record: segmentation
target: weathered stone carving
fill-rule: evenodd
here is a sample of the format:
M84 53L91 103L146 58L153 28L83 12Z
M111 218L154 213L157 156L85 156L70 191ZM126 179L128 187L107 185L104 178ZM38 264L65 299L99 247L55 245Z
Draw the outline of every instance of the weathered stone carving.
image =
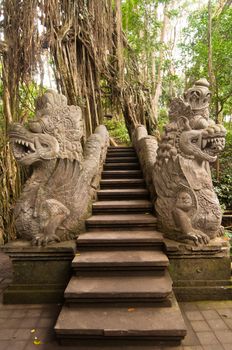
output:
M37 102L36 118L30 122L27 128L18 124L13 124L10 133L10 140L15 158L22 165L31 167L32 174L25 184L21 196L17 202L14 210L16 228L18 237L32 241L32 245L45 245L51 242L73 239L83 227L84 219L87 214L97 177L106 152L108 140L108 134L104 126L99 126L84 146L84 128L80 108L75 106L68 106L65 97L49 89Z
M155 189L153 184L152 175L154 166L156 159L156 153L158 146L157 140L154 136L148 135L146 127L142 125L138 125L134 132L132 136L132 141L138 155L141 168L143 172L143 176L145 180L150 193L153 198L155 195Z
M157 153L157 158L154 169L153 178L157 195L156 209L161 230L163 230L168 238L180 241L194 242L196 244L206 244L212 239L223 234L223 230L221 226L221 221L222 215L218 199L214 191L212 183L209 162L213 162L217 159L217 154L224 148L226 131L222 125L217 125L209 117L209 104L210 96L209 85L205 78L196 82L194 86L186 91L184 95L184 101L180 98L175 98L171 103L169 116L170 118L170 123L166 125Z

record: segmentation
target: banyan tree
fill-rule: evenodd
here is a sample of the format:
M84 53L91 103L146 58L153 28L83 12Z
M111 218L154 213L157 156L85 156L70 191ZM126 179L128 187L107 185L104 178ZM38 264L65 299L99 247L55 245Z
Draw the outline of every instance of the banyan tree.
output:
M139 71L133 51L129 45L122 29L121 0L100 0L3 0L1 11L1 34L0 49L2 82L1 91L3 99L1 120L0 171L1 175L0 196L0 225L1 239L14 238L14 229L12 217L12 207L20 192L21 185L26 175L17 166L14 161L9 147L8 132L12 122L26 122L33 113L34 103L33 95L37 96L43 92L44 60L53 69L57 90L66 96L69 104L81 106L87 137L91 134L96 126L102 122L104 116L107 112L107 106L123 114L129 133L137 123L146 125L150 132L154 130L155 124L151 104L151 98L149 89L139 78ZM40 75L40 84L34 82Z

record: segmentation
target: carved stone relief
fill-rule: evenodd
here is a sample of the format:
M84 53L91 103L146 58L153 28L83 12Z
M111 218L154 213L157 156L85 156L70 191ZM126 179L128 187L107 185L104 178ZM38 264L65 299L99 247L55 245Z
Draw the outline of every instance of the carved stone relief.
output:
M175 98L171 103L169 115L170 121L165 127L163 135L157 151L157 158L154 169L153 175L153 179L157 195L157 199L155 205L160 227L165 233L168 238L180 241L194 242L196 244L206 244L212 239L223 234L223 230L221 226L221 220L222 216L219 202L214 190L211 178L209 163L215 161L219 152L224 149L226 129L221 125L215 124L213 120L209 118L209 102L211 94L209 90L209 85L206 79L200 79L195 85L184 93L184 99L179 98Z
M28 127L17 124L12 125L10 132L10 140L15 158L22 166L30 166L32 174L25 184L21 196L16 204L14 212L17 234L19 238L30 240L33 245L45 245L52 242L73 239L83 227L85 214L87 214L89 203L93 194L92 183L97 175L107 149L108 133L104 126L98 127L95 133L85 142L84 126L80 108L76 106L68 106L65 97L49 89L37 102L37 112L34 120L30 122Z

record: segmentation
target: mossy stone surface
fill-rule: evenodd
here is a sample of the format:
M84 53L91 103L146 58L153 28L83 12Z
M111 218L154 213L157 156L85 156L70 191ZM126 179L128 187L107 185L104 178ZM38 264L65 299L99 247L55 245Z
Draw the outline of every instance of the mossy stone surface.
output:
M15 304L20 303L55 303L63 301L63 294L67 284L71 276L71 263L75 255L76 249L76 241L69 241L51 245L44 247L32 247L29 242L21 241L16 241L8 244L4 247L4 251L11 258L13 271L13 281L4 292L3 299L5 303Z
M171 258L169 259L170 263L169 267L169 271L174 282L176 281L183 280L193 282L191 281L204 280L204 281L211 280L223 280L230 279L231 273L230 265L231 263L229 257L214 258L210 256L211 257L199 258L195 257L191 258L186 258L182 257L181 259L175 259Z

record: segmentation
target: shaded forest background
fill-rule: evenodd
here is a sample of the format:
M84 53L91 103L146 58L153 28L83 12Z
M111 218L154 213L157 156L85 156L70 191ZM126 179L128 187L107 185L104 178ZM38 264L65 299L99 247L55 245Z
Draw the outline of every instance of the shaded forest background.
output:
M12 122L26 123L34 114L34 100L50 86L67 96L69 104L79 105L82 109L87 138L99 123L106 123L116 142L128 143L131 131L137 123L145 125L151 135L158 137L163 125L168 120L168 104L172 98L179 95L201 77L205 77L209 80L213 94L211 116L217 122L223 122L228 129L226 149L213 169L216 189L224 209L232 209L232 168L231 164L232 126L232 1L228 0L211 1L161 0L26 0L2 0L0 12L0 70L1 76L0 91L2 99L0 107L0 241L15 238L15 232L12 217L14 204L20 193L26 174L24 169L19 169L13 158L8 141L8 130Z

